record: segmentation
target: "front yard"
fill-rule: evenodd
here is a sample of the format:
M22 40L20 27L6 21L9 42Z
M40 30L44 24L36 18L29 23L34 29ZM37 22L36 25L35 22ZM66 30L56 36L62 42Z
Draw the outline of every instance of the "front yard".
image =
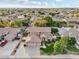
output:
M45 55L45 54L49 55L56 54L67 54L71 52L73 54L76 53L74 54L79 54L79 50L78 47L77 49L75 45L76 43L76 39L73 37L60 37L62 38L57 38L57 40L55 42L45 43L44 46L43 46L40 48L41 54ZM74 52L75 53L73 53L73 52Z

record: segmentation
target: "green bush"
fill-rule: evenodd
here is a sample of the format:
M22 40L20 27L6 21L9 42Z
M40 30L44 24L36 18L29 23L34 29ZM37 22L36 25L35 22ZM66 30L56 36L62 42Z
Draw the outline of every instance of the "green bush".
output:
M57 53L66 53L66 49L68 45L68 43L69 37L62 37L62 38L55 42L54 47L54 52Z
M68 41L68 46L74 46L76 42L76 39L74 37L70 37Z
M54 53L62 53L62 49L60 41L56 41L54 45Z
M55 53L56 54L67 53L67 49L71 51L77 52L78 51L79 53L79 49L78 49L75 47L74 46L76 42L75 38L73 37L58 37L58 41L57 39L56 42L50 45L51 44L46 43L46 48L41 48L42 51L47 54Z
M45 17L44 20L45 20L49 23L47 23L47 27L51 27L52 25L52 18L49 16Z
M49 45L51 46L46 46L46 48L40 48L40 50L41 50L45 53L49 55L52 53L53 53L54 47L53 49L53 44Z
M51 13L53 12L49 13L49 15L54 16L57 14L55 13Z
M30 20L28 19L26 19L22 21L22 25L25 26L29 26Z
M56 41L58 41L62 38L59 36L55 37L57 38Z
M79 52L79 49L75 47L69 46L67 49L70 51L75 52Z
M58 29L56 28L51 28L51 33L55 33L55 35L58 31Z

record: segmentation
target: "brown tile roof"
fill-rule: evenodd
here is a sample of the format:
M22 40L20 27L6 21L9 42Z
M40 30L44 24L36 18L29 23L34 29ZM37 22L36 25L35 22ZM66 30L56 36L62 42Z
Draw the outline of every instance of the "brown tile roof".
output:
M38 43L42 41L41 40L38 36L34 35L32 35L31 34L30 39L28 42L34 43Z
M28 32L51 32L51 28L49 27L29 27L27 28Z

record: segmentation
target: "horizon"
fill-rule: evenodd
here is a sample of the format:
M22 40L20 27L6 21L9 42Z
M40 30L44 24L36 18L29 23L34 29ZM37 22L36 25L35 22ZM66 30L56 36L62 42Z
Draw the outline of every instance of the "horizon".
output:
M1 0L0 3L0 8L78 8L79 6L79 0Z

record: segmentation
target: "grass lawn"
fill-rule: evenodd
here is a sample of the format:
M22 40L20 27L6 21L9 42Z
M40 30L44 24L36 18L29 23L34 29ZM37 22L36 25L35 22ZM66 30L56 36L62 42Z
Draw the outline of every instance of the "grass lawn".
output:
M79 52L79 49L75 47L68 47L67 49L70 51L75 52Z
M45 53L49 55L53 52L53 44L49 45L51 46L46 46L46 48L40 48L40 50L41 50Z

